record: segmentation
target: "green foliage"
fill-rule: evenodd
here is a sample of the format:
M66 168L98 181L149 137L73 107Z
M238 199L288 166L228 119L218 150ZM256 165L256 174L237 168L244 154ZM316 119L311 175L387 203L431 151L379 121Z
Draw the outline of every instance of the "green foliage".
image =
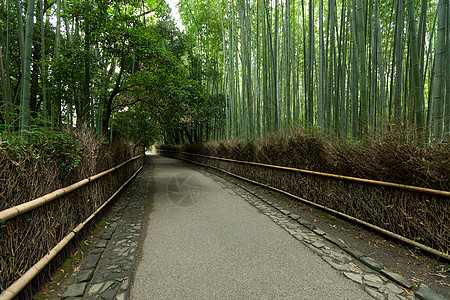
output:
M60 165L65 175L69 174L72 170L78 166L81 160L82 150L77 144L75 138L72 134L59 131L45 130L32 130L27 133L27 139L23 139L20 134L16 132L10 133L4 132L0 133L0 152L18 168L25 173L31 161L38 161L40 166L42 166L49 162L53 162Z
M129 0L121 1L91 1L67 0L62 2L60 15L55 1L35 6L32 42L32 66L30 78L30 118L32 126L61 128L85 125L96 128L96 132L106 138L111 129L117 134L125 136L136 142L152 143L165 138L178 141L206 139L211 128L223 125L222 114L224 98L217 94L212 95L204 85L205 77L218 82L221 74L216 67L218 51L213 57L205 57L203 53L198 52L193 39L177 28L170 14L169 6L156 0L142 1ZM22 16L18 16L12 0L9 5L0 5L1 20L10 21L0 23L0 39L3 55L0 59L4 62L7 70L8 86L0 85L1 108L0 121L0 132L18 130L23 110L20 104L22 85L22 66L24 62L19 48L23 26L26 22L26 2L20 1ZM199 22L208 22L207 30L202 30L203 37L214 31L215 39L221 35L218 14L208 12ZM37 142L36 132L33 128L28 134L31 143ZM55 140L53 134L45 133L50 140ZM58 21L50 22L49 16L55 17ZM2 97L9 91L10 97ZM211 44L210 51L217 48ZM205 7L212 4L204 2Z
M116 97L113 104L118 108L113 117L113 130L134 141L143 141L146 145L163 140L174 142L186 142L205 138L199 128L212 127L212 119L223 120L224 98L220 96L207 96L201 83L201 77L193 76L189 69L189 61L193 57L185 43L185 36L174 26L173 22L162 20L147 29L153 33L149 36L150 46L145 53L136 52L136 58L141 67L125 81L135 86L131 89L122 93ZM131 106L125 103L136 103Z
M286 131L299 125L308 126L317 126L321 132L353 139L363 139L375 133L385 133L393 127L414 129L413 138L421 138L422 134L428 137L429 133L423 133L426 121L429 127L436 123L441 127L450 121L447 111L438 105L445 98L432 91L432 86L441 91L447 90L438 86L438 80L433 81L433 73L438 66L437 54L447 55L443 48L448 42L444 36L449 30L445 24L435 26L439 0L383 1L268 1L229 1L196 0L179 2L179 7L187 37L189 68L192 78L200 81L207 95L223 94L226 99L226 132L218 138L250 137L263 137L274 131ZM439 43L437 28L441 31L441 50L435 50L435 45ZM434 75L445 81L449 72ZM443 17L448 1L441 1ZM432 95L438 99L431 105ZM436 111L435 115L429 114L433 107Z

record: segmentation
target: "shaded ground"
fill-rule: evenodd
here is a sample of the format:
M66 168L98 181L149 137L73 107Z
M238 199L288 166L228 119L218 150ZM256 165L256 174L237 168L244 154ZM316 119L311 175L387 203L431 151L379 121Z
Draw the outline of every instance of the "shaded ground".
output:
M441 294L450 298L450 262L440 261L408 246L400 244L396 241L384 236L369 231L355 224L342 220L316 209L288 198L285 196L235 178L228 176L224 176L257 192L265 198L287 209L314 224L319 228L345 241L348 245L357 249L374 258L386 266L385 267L409 279L416 285L422 282ZM223 176L223 174L213 171Z
M409 247L400 245L394 241L390 240L385 237L369 232L358 226L337 219L322 212L297 202L289 199L284 196L238 180L232 179L256 191L267 199L277 203L294 213L301 215L303 219L305 219L313 223L321 229L343 240L352 247L359 249L382 263L389 269L406 277L416 284L423 282L438 292L450 298L450 276L449 263L441 262L423 254ZM83 253L87 252L96 238L108 224L108 213L103 222L89 240L85 242L83 247L74 258L68 260L64 266L53 276L52 280L42 291L37 297L41 299L58 299L66 286L72 282L74 277L78 271L78 267L83 258ZM115 204L112 208L110 214L114 215ZM117 205L121 200L119 199Z
M134 273L131 294L131 299L331 299L371 299L362 287L335 270L324 260L309 248L294 238L279 225L247 203L242 196L219 184L213 179L200 173L178 160L158 156L154 156L154 166L155 190L151 214L147 216L148 221L139 264Z

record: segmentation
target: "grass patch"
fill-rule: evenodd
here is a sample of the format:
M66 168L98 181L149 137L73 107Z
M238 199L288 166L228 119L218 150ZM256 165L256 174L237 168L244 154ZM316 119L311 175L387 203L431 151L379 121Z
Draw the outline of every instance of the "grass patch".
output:
M104 218L103 218L97 226L97 228L93 231L92 236L96 236L102 229L108 227L106 226L110 224L109 219L110 218L106 217Z
M87 240L81 243L80 248L69 258L64 262L62 268L66 270L67 269L71 267L73 268L73 265L77 263L83 259L84 258L84 254L90 249L90 247L94 242L94 238L99 235L102 230L110 224L109 219L108 217L104 217L97 225Z
M316 209L313 208L312 211L315 214L319 216L334 222L339 224L350 230L356 230L357 228L355 226L351 225L346 222L335 217L323 211Z
M273 191L269 191L272 195L276 197L280 197L283 196L283 195L277 192Z
M40 294L34 295L34 298L37 300L44 300L45 298L43 294L42 293L38 293Z
M108 217L104 217L96 226L89 237L84 241L80 244L79 249L63 262L62 266L58 270L55 277L53 277L52 281L47 285L40 291L33 296L34 299L41 300L48 299L49 295L47 292L51 290L57 291L62 289L63 285L59 285L64 282L64 278L68 278L76 269L76 267L83 259L85 255L90 249L95 239L103 230L106 227L111 223Z
M443 272L446 271L450 271L450 264L447 264L435 262L432 264L434 265L438 268Z

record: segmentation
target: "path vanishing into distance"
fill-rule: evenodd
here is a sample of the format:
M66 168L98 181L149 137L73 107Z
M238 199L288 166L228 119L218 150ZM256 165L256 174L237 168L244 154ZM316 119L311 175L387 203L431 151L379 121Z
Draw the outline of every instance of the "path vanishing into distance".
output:
M282 299L416 299L395 283L366 265L376 266L377 262L368 258L365 265L338 247L339 241L330 242L325 232L308 226L301 217L290 213L242 186L225 178L194 167L182 161L158 155L147 155L144 169L113 208L115 215L110 218L109 224L84 260L73 280L58 297L65 299Z
M134 282L131 289L131 299L274 299L279 298L324 299L371 299L361 288L334 270L323 260L269 218L250 205L232 190L225 188L221 184L173 159L158 156L154 158L155 190L152 208L142 246L142 254L134 275Z

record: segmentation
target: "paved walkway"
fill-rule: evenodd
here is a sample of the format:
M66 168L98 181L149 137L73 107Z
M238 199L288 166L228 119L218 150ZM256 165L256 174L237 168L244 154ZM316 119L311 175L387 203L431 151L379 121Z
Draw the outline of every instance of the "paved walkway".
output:
M62 295L65 299L290 299L415 299L389 278L404 286L410 285L407 280L385 269L379 263L355 249L348 248L342 241L325 233L306 221L240 185L204 171L198 171L178 160L152 155L153 169L147 164L127 192L115 205L113 218L94 248L80 267L80 271ZM420 299L442 299L433 296ZM416 295L422 291L431 293L421 287Z
M368 299L372 298L360 286L349 280L332 268L316 254L271 220L249 204L232 190L226 189L220 184L198 172L188 168L176 160L159 156L154 156L154 168L156 191L153 197L153 207L148 222L142 249L142 256L135 272L131 293L132 299L275 299L279 298L302 299Z

